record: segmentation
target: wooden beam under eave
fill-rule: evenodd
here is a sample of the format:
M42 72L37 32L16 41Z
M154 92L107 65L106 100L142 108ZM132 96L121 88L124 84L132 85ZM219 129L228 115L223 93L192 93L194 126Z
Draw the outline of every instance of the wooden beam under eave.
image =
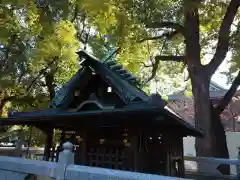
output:
M49 161L50 156L51 152L51 150L53 143L53 134L54 128L52 127L48 127L50 128L47 128L45 132L46 132L45 146L44 150L44 154L43 158L45 158L42 160Z

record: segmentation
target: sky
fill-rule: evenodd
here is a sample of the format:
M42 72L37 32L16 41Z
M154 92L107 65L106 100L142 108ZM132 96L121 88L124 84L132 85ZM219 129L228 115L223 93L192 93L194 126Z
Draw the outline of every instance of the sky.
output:
M225 59L219 67L216 72L212 77L212 81L213 81L227 89L230 87L230 84L227 84L227 77L219 72L227 71L229 68L229 64L227 62L231 57L231 53L227 53L227 55Z
M215 74L212 77L212 81L213 81L222 86L228 89L229 87L230 89L231 84L227 84L227 77L219 73L222 71L227 71L229 68L230 67L228 63L227 63L230 59L231 61L232 56L232 52L230 51L228 51L228 52L225 59L219 67ZM207 54L206 59L211 59L212 57L212 55L208 55ZM236 26L232 25L231 28L232 30L236 30Z
M223 87L227 89L228 89L230 85L227 84L227 80L226 76L222 75L219 73L215 73L212 78L212 82L213 81Z

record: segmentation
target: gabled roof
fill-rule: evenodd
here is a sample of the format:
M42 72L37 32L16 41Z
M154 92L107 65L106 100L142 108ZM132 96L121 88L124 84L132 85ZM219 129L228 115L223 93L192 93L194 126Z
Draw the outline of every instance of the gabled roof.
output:
M141 101L147 101L149 98L146 93L137 87L138 83L139 83L136 77L134 77L131 73L126 70L119 64L115 61L109 61L101 62L100 60L84 51L84 50L77 52L81 58L84 58L84 60L81 64L82 68L74 75L68 83L64 85L56 95L51 104L50 107L55 108L65 108L69 105L72 100L73 96L73 92L76 87L80 87L83 88L83 84L80 82L84 81L83 79L87 78L90 73L94 72L100 74L101 78L108 82L111 87L114 87L115 91L125 104L128 104L132 102Z
M228 90L229 89L227 89L213 81L210 81L209 89L210 93L210 98L213 99L217 99L221 98L225 95ZM171 101L177 101L184 100L192 98L185 95L185 91L189 89L185 88L182 91L178 92L168 95L168 100ZM237 91L235 95L239 97L240 91Z
M165 106L166 104L160 95L153 95L149 96L138 87L138 82L136 78L115 61L106 61L102 62L93 56L84 51L77 52L82 60L84 59L81 65L81 69L62 87L53 100L50 106L51 108L47 110L30 112L15 112L9 113L9 119L0 119L0 124L5 125L7 124L24 123L45 122L52 122L52 120L56 120L54 124L58 124L65 123L71 118L72 123L82 122L84 125L93 122L87 121L88 117L95 118L104 123L115 123L112 119L113 118L102 118L105 117L121 116L128 117L128 114L135 117L141 114L145 117L143 122L148 122L148 118L152 113L154 117L162 116L169 117L162 121L155 121L156 124L173 124L184 129L187 135L201 136L203 134L198 130L173 113ZM114 88L114 92L118 95L125 104L122 108L108 109L92 110L90 111L82 110L78 112L68 112L67 109L70 103L72 102L76 88L85 88L88 79L94 74L98 74L110 87ZM116 123L120 122L121 117L116 117ZM132 122L141 121L135 118ZM94 120L95 125L99 123ZM111 119L111 121L109 122L106 119Z
M112 86L116 89L118 94L123 98L126 103L130 103L136 101L145 101L149 100L149 96L143 91L137 87L137 83L138 83L137 79L129 72L122 67L123 66L119 64L118 65L116 61L109 61L101 62L96 58L90 55L84 51L80 51L78 54L82 57L85 57L86 59L83 64L83 66L88 66L93 69L96 73L100 74L102 78L107 80L110 84Z

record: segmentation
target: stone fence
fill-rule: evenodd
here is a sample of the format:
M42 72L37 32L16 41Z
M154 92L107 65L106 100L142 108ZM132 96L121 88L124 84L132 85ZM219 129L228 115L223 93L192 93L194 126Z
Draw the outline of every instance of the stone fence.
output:
M37 180L35 179L42 180L48 180L52 179L61 180L109 180L169 180L176 180L181 178L163 176L124 171L101 168L90 167L84 166L74 165L74 153L72 152L73 146L70 142L66 142L63 146L63 151L59 155L59 162L51 162L35 160L31 160L20 158L14 157L0 156L0 180Z
M228 179L236 180L240 180L240 159L232 159L216 158L206 157L202 157L184 156L185 164L187 163L185 162L194 162L195 164L194 166L192 163L192 169L186 169L185 172L185 177L197 179L199 178L209 180L215 179L220 180ZM235 166L237 170L237 173L228 175L224 174L221 173L218 168L220 165L224 165ZM200 169L202 170L197 169L197 164L199 163L203 164L205 169Z
M199 177L207 179L238 179L240 174L240 150L238 159L224 159L220 158L202 157L186 156L184 157L185 161L185 174L187 178L192 178L194 179ZM0 166L0 170L4 170L7 166L6 162L12 162L12 166L15 166L14 163L18 166L22 168L26 168L30 167L30 169L37 165L39 170L40 169L38 173L24 170L24 169L16 174L22 174L24 177L28 174L32 174L46 176L56 178L55 173L54 176L50 175L45 175L48 170L52 172L56 171L56 168L58 164L66 161L61 159L58 163L42 161L29 160L23 159L26 158L42 160L43 156L44 148L30 148L8 147L0 147L0 163L2 163L2 166ZM224 175L219 172L218 167L221 164L227 164L232 167L236 167L236 173L229 175ZM116 171L99 168L92 168L88 167L88 172L91 168L91 170L96 169L97 172L102 171L110 172L114 172ZM202 169L202 172L199 171L197 167L198 163L206 163L206 169ZM71 144L67 143L71 148L69 150L65 149L65 155L59 155L59 159L62 156L66 157L66 154L73 154L71 150L72 146ZM72 167L82 169L87 167L84 166L68 165L68 168ZM17 171L13 169L9 169L9 171ZM23 157L23 158L11 158L13 157ZM23 165L25 163L29 165L27 166ZM5 156L13 156L11 157L3 157ZM14 175L14 172L9 174ZM73 162L73 156L71 161ZM4 172L4 176L7 174ZM56 156L56 152L54 156ZM0 175L2 175L1 171Z

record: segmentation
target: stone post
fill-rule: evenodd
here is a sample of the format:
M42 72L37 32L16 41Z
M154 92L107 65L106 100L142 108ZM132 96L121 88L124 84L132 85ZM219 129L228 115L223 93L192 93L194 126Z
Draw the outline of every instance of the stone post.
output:
M59 158L57 168L57 176L56 180L65 180L65 173L66 167L70 164L74 164L74 153L72 152L73 150L73 144L69 142L67 142L63 144L63 151L59 153Z
M23 146L24 136L23 132L20 132L19 135L18 139L16 143L15 150L17 158L18 157L22 157L23 153L23 149L22 148Z
M240 180L240 165L238 165L236 166L237 180ZM238 148L238 159L240 162L240 145Z

